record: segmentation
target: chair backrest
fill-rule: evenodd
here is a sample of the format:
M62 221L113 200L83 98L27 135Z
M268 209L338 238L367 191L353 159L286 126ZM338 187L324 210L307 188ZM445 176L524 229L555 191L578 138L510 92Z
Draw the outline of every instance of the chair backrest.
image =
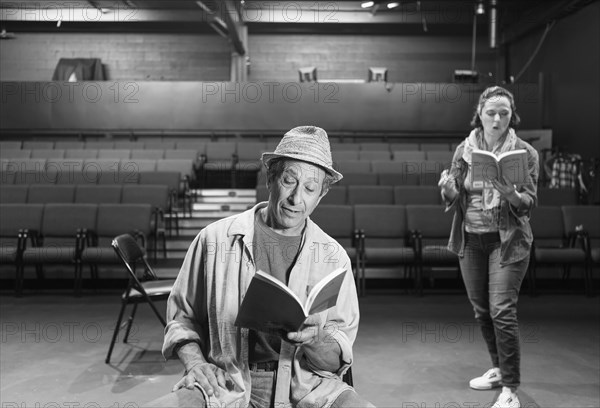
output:
M61 237L70 237L74 238L78 229L84 229L93 230L96 225L97 206L94 204L46 204L44 208L44 212L42 224L42 233L44 236Z
M420 148L419 143L403 142L391 142L390 145L390 150L394 152L395 151L416 151L420 150Z
M15 174L16 173L12 172L6 171L3 167L1 171L0 169L0 185L10 185L14 184ZM1 163L2 167L5 163Z
M170 141L146 140L144 143L144 149L161 150L171 149L175 148L175 141Z
M75 185L59 185L37 184L29 184L28 203L38 203L42 204L49 203L74 203Z
M164 150L160 149L135 149L131 150L131 154L130 159L144 159L148 160L149 159L153 160L160 159L164 158Z
M421 161L426 159L426 152L417 150L394 150L393 153L393 160L396 161L402 162Z
M30 158L31 154L31 150L29 149L1 149L0 152L0 158L15 159L25 159Z
M20 229L25 229L41 231L42 219L43 217L44 205L40 204L0 204L0 236L5 237L16 237Z
M3 150L18 150L22 148L22 142L20 141L0 141L0 151Z
M448 150L442 151L436 151L432 150L426 152L426 156L427 160L440 162L445 163L451 163L453 156L454 153Z
M375 173L364 173L344 172L343 175L343 179L339 182L343 185L349 186L352 185L377 185L378 181L378 175Z
M98 157L98 149L89 149L85 148L87 149L66 149L65 152L65 158L80 159L94 159Z
M437 151L449 151L450 147L451 146L447 143L434 143L429 142L425 143L421 143L420 146L420 150L425 151L432 151L430 150Z
M238 142L236 150L237 152L238 160L243 161L260 161L262 153L267 152L267 146L265 142L248 142Z
M371 165L370 161L348 160L340 160L334 163L334 167L343 174L347 172L360 173L371 173Z
M178 172L181 178L191 175L193 166L193 161L188 159L158 159L157 164L156 171L161 172L166 172L164 171L173 172Z
M360 150L363 151L380 151L389 152L389 143L385 142L364 142L359 144L360 146Z
M333 158L334 162L344 161L355 160L355 161L359 159L359 155L358 150L348 150L346 151L343 150L339 151L332 151Z
M144 258L146 254L145 248L142 248L130 234L123 234L113 238L112 245L120 256L121 256L122 260L131 266L136 262Z
M113 149L114 147L114 141L86 141L85 144L85 149L93 149L97 150L102 149Z
M121 162L121 175L125 183L127 179L131 182L139 182L139 176L141 172L151 172L155 171L156 167L156 163L157 159L129 159Z
M168 148L165 148L165 150L174 148L180 150L187 150L196 152L196 157L203 156L206 154L206 142L194 141L181 141L176 143L176 146Z
M23 145L22 148L25 149L53 149L54 147L54 142L52 141L23 141Z
M24 204L27 202L28 190L28 185L0 185L0 204Z
M391 152L387 150L385 151L361 151L363 150L359 151L359 160L367 160L371 161L376 160L391 160L392 156L391 157Z
M124 141L123 140L119 141L115 141L114 144L114 148L117 149L129 150L136 149L142 149L144 145L144 142L140 141L132 141L128 140Z
M400 205L356 205L354 208L354 227L365 232L365 244L369 247L384 247L403 246L408 233L406 219L405 207Z
M546 187L539 187L537 191L538 205L543 206L572 206L578 204L578 194L576 189L567 188L553 189Z
M61 149L36 149L31 151L31 158L54 159L61 159L63 158L65 154L65 150Z
M85 146L85 142L81 141L56 141L54 145L55 150L56 149L62 149L66 150L73 149L84 149Z
M530 224L535 242L536 246L549 247L557 247L562 245L566 237L562 211L560 206L538 206L531 212Z
M390 205L394 203L394 194L392 186L348 186L348 204L352 205L361 204L381 204Z
M600 206L596 205L590 205L588 206L563 206L562 210L564 218L565 227L565 231L567 234L575 231L576 227L581 226L588 234L591 239L600 239Z
M406 205L406 212L408 229L412 231L419 230L423 236L423 245L432 244L439 244L446 243L450 235L452 225L453 215L453 211L445 212L443 205Z
M434 205L441 204L441 197L439 188L435 186L394 186L394 203L406 205L413 204L421 204Z
M98 149L98 158L101 159L127 160L129 159L131 154L130 150L124 149Z
M84 184L76 185L74 202L82 204L84 203L95 204L117 204L121 202L122 190L122 185L106 185Z
M142 204L146 203L151 204L155 208L159 208L163 210L167 210L169 199L169 189L167 185L123 185L121 202L124 204Z
M233 160L233 157L236 153L236 142L211 142L206 144L206 159L208 162L215 161L228 161Z
M153 172L140 172L139 183L141 185L147 184L152 185L167 185L171 191L179 191L180 185L180 173L176 171L157 171Z
M151 204L99 204L96 231L99 236L108 237L112 237L126 233L130 233L136 231L148 236L150 232L150 225L152 210Z
M371 164L373 172L378 174L383 173L395 173L399 174L404 172L404 163L391 161L372 161Z
M164 159L186 159L194 161L198 158L198 152L195 150L170 149L169 149L164 151Z
M331 187L327 193L321 200L319 206L324 204L329 205L343 205L347 204L347 187L343 185L336 184Z
M336 240L344 247L350 247L352 244L352 239L354 231L353 211L353 207L349 205L335 205L319 204L312 213L310 217L323 231Z

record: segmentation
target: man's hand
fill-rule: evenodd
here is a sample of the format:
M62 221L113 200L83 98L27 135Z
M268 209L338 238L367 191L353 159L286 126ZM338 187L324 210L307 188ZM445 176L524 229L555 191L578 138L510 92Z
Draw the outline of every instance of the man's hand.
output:
M213 364L204 362L202 362L195 365L189 370L187 370L183 378L174 386L172 391L175 391L181 388L193 389L196 382L206 391L207 395L212 396L213 394L218 398L220 393L219 388L226 389L227 375L224 371Z
M189 389L193 389L196 382L204 389L208 396L214 395L219 398L220 388L227 389L226 385L229 378L227 373L213 364L206 361L202 353L198 344L194 342L189 342L178 348L177 353L180 359L186 368L185 376L174 386L172 392L184 387Z
M298 331L294 332L289 332L287 335L287 339L293 344L297 346L308 345L316 343L323 340L321 332L321 320L319 314L315 314L307 317L306 319ZM326 333L322 333L326 335Z
M303 347L307 358L317 367L323 370L333 372L337 372L341 365L341 349L338 343L331 335L330 330L335 328L322 327L321 317L318 313L307 317L303 324L298 331L287 333L287 340L297 347Z

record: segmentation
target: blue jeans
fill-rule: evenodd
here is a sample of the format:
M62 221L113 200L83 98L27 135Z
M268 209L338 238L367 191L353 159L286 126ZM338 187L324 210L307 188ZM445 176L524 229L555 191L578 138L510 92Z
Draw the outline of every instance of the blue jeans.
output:
M464 256L459 259L461 271L469 299L474 309L476 319L479 324L490 355L493 367L499 367L502 375L502 386L517 388L520 384L520 356L519 333L517 314L518 294L529 263L529 257L515 263L502 266L500 262L500 238L498 233L475 234L465 233L465 247Z

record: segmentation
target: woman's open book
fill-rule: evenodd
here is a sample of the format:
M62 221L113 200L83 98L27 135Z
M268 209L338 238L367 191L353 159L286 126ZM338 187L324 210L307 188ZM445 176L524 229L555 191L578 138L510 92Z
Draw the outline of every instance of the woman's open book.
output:
M262 271L258 271L252 279L241 305L235 324L239 326L267 332L283 330L287 332L297 331L308 316L325 310L335 305L347 269L340 268L334 271L325 277L312 288L304 304L300 300L283 282Z
M523 149L505 152L497 156L493 153L483 150L475 150L472 153L472 163L471 176L472 188L476 190L480 190L484 188L492 188L491 181L495 179L500 179L505 176L515 185L519 186L526 183L527 172L527 151Z

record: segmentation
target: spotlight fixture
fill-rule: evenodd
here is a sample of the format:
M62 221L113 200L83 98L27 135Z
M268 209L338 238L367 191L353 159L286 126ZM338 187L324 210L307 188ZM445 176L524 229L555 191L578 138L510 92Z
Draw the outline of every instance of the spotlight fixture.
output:
M370 67L368 71L368 82L386 82L387 84L387 77L388 71L387 67Z
M478 15L483 15L485 14L485 10L484 5L482 0L479 0L476 6L475 10L475 14Z
M389 9L392 9L397 8L400 4L400 2L389 2L387 5L388 10Z
M362 3L361 2L361 7L364 8L369 8L375 5L374 1L366 1Z
M307 67L299 68L298 72L299 74L299 78L300 82L317 82L317 68L313 66L309 67Z

